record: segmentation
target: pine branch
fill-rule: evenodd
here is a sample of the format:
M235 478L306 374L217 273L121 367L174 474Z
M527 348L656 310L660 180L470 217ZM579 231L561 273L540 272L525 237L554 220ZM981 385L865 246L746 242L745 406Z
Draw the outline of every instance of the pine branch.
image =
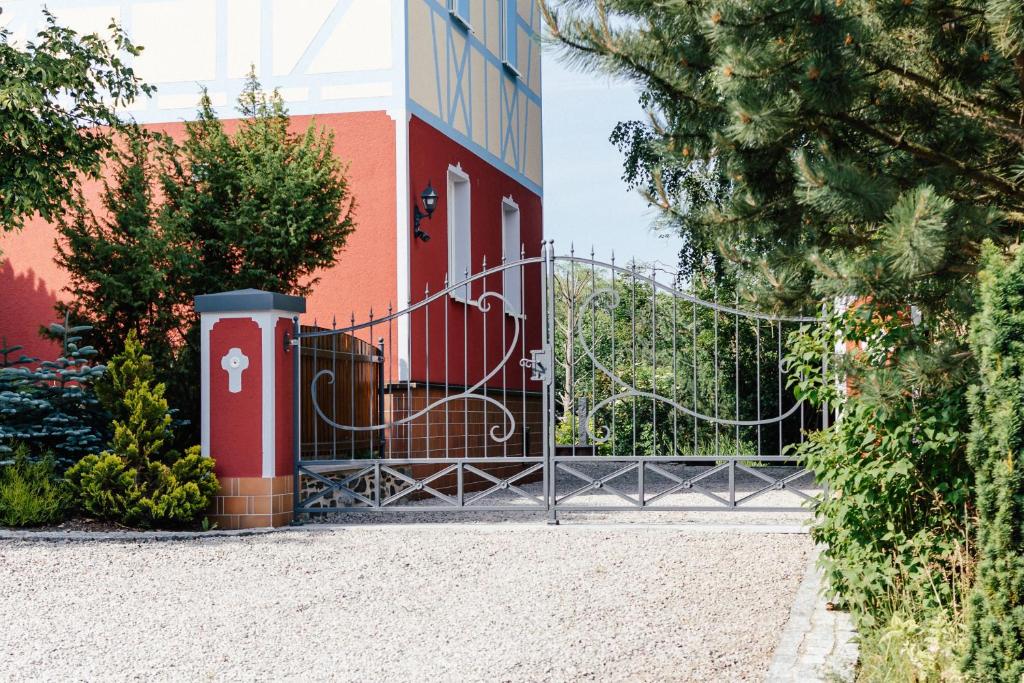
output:
M968 177L1018 200L1024 203L1024 191L1019 186L991 173L980 170L946 154L919 143L908 141L901 135L897 136L881 128L842 112L824 116L841 122L869 136L887 143L893 148L905 151L918 158L954 169Z
M597 59L610 57L624 65L624 70L632 71L634 76L639 76L668 96L674 98L680 98L696 106L708 109L724 110L718 103L699 99L681 89L651 68L641 63L631 55L620 49L611 42L600 40L591 35L592 44L586 44L579 39L565 34L556 14L547 6L547 2L541 0L540 5L543 18L551 34L551 37L565 46Z
M1024 51L1022 51L1015 58L1014 63L1017 71L1021 97L1024 98ZM1022 107L1018 120L1024 119L1024 107Z
M955 96L942 86L939 82L880 58L872 56L867 58L882 71L889 72L901 79L915 84L923 94L936 96L932 100L947 106L957 113L978 121L998 134L1024 147L1024 127L1020 123L1020 113L1006 106L980 98L961 98ZM1022 81L1022 92L1024 92L1024 81ZM992 118L998 112L998 118Z

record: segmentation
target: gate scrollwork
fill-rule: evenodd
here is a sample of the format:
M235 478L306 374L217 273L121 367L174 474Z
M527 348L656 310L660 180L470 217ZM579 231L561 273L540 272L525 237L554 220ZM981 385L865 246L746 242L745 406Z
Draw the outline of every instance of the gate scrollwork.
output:
M335 380L335 373L329 369L322 369L315 374L310 383L311 403L318 417L327 425L339 430L351 432L372 432L391 429L412 423L434 410L457 401L464 400L479 401L493 406L499 410L503 417L503 425L493 425L488 431L490 438L496 443L503 443L509 440L515 432L516 422L514 415L502 402L491 396L478 392L504 368L515 352L520 335L520 318L512 316L513 329L511 339L507 341L502 358L492 366L483 377L468 388L461 392L444 396L430 403L423 408L403 418L385 421L370 425L354 425L339 423L328 416L321 407L318 397L317 385L323 378L327 378L327 384L332 385ZM502 306L507 306L509 302L503 294L489 290L468 304L483 314L490 312L492 300L498 300ZM454 292L463 285L451 288ZM498 432L501 427L504 431Z

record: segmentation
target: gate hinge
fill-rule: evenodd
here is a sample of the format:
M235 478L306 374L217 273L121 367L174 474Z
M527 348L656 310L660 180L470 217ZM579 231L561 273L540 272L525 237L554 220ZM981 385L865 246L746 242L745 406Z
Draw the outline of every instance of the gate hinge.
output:
M550 352L545 349L531 350L531 359L520 359L520 367L531 368L531 375L530 379L533 381L548 381L550 377Z

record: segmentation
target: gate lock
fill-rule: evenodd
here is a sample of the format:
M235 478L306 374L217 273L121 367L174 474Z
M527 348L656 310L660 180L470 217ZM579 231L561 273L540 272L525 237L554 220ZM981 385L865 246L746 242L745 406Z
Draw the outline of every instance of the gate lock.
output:
M531 350L531 359L523 359L519 362L522 367L531 369L531 375L530 379L533 381L546 381L549 379L550 363L550 354L549 350L539 349L537 350Z

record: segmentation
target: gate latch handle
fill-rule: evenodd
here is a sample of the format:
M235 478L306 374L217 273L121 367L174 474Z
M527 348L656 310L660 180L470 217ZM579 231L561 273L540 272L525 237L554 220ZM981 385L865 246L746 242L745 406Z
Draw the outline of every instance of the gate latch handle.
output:
M549 377L550 361L550 352L543 349L531 350L531 359L520 359L520 367L531 368L531 375L530 379L533 381L547 381Z

